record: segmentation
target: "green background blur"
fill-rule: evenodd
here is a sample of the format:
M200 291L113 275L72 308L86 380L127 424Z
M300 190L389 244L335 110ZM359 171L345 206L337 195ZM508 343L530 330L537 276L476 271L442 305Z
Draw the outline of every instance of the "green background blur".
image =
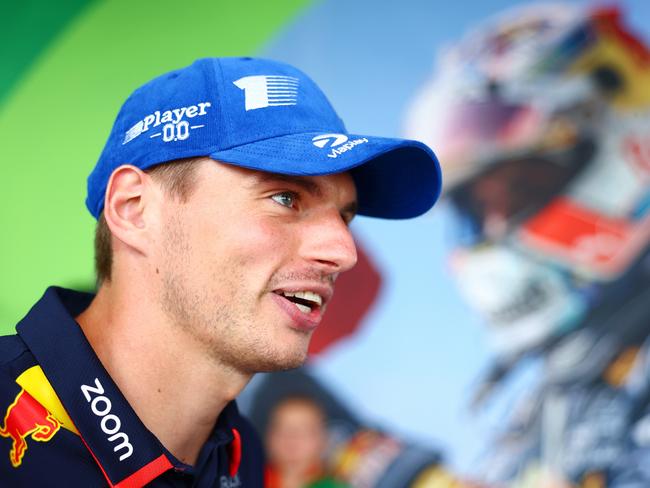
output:
M0 13L0 219L0 333L10 333L18 321L49 285L54 284L90 290L94 285L92 242L95 222L84 206L86 179L97 159L121 104L136 87L157 75L189 64L198 57L252 55L287 22L291 20L310 0L286 0L271 2L262 0L232 1L199 0L184 2L161 0L128 1L71 0L60 2L30 0L3 4Z

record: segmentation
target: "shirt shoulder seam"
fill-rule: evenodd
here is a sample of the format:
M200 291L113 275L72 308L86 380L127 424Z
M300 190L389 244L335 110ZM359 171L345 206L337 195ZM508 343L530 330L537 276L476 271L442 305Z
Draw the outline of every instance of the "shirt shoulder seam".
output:
M0 360L0 367L4 367L8 365L16 360L21 356L24 354L29 352L28 348L24 345L23 348L15 354L6 359L4 359Z

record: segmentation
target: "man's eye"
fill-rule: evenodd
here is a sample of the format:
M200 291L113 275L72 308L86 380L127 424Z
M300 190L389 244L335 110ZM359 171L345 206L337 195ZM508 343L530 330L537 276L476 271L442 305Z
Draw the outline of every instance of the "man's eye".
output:
M271 196L272 199L279 204L289 208L293 208L295 204L296 200L296 195L291 192L283 192Z

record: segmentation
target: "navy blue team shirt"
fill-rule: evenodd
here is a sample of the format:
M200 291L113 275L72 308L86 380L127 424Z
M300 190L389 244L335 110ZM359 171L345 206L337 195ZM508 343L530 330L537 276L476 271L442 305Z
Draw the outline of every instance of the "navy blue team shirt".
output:
M132 488L144 486L161 487L237 488L263 486L263 453L260 441L250 424L239 413L235 402L230 402L220 415L210 437L201 450L197 463L192 467L176 459L142 423L100 362L74 318L90 304L92 295L51 286L17 326L17 335L0 337L0 486L23 487L56 487L67 486Z

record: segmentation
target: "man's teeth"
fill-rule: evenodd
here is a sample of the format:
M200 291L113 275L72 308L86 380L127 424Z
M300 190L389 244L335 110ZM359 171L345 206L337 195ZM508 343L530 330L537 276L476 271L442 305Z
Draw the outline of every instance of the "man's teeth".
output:
M308 291L299 291L295 292L283 292L284 297L294 297L313 302L317 304L318 306L322 306L322 297L314 292ZM302 308L300 309L305 311ZM299 305L301 304L296 304Z
M311 308L305 305L300 304L298 303L294 303L294 304L301 312L305 313L309 313L311 312Z

